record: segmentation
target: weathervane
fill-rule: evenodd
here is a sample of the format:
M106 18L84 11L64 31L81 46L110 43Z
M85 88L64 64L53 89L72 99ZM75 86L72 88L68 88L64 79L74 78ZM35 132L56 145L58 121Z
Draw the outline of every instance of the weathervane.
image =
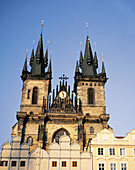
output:
M43 29L43 24L44 20L42 20L41 27L41 33Z
M88 35L88 21L86 24L87 32L87 37Z
M47 41L47 49L49 45L49 41Z
M94 42L95 52L96 50L96 42Z
M103 61L103 51L102 53L102 63Z
M63 87L64 85L64 80L70 79L67 77L66 78L64 73L63 76L59 77L59 79L63 80Z
M82 42L80 42L80 50L82 50Z

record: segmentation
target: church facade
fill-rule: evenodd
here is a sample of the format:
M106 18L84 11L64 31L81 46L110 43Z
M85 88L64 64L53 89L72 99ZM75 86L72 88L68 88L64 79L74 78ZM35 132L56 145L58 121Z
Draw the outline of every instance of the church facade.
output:
M71 93L70 86L67 85L67 77L64 75L60 77L60 84L56 86L56 90L51 88L52 78L51 56L49 60L48 46L44 55L43 50L43 46L42 29L36 51L32 50L29 63L31 67L31 71L27 69L27 55L26 57L21 77L23 83L21 104L20 109L16 114L17 122L12 128L11 141L11 145L7 142L2 145L1 150L1 158L0 169L7 170L18 170L31 169L40 170L63 169L63 170L70 169L79 170L88 169L92 170L94 169L105 170L105 164L96 160L98 156L95 156L98 148L94 149L95 145L94 146L95 139L99 136L100 132L105 130L112 134L113 132L112 128L107 124L110 117L106 112L105 97L105 86L107 79L104 63L102 60L102 72L97 74L98 62L96 51L93 54L89 38L87 34L84 54L81 49L80 58L76 63L76 66L74 75L74 88ZM108 167L112 170L116 170L114 165L114 168ZM135 143L133 142L133 148L135 148ZM126 145L129 146L130 142ZM126 168L121 170L127 170Z

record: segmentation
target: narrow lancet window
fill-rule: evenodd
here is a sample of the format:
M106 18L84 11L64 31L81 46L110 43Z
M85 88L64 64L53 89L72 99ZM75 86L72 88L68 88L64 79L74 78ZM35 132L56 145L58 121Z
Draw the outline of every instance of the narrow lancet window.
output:
M30 99L30 90L28 88L27 99Z
M38 96L38 88L36 87L33 88L32 100L32 104L37 104Z
M88 91L88 104L94 104L95 90L93 88L89 88Z

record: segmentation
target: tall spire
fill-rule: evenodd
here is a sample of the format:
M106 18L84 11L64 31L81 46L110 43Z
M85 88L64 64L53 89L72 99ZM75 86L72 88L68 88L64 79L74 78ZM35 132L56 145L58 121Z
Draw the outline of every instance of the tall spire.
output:
M23 68L21 77L23 81L25 81L27 77L27 58L28 50L26 50L26 56Z
M30 66L32 67L33 62L34 58L34 43L35 41L33 39L33 47L30 60Z
M79 70L78 61L77 59L76 65L75 74L79 73Z
M95 48L94 57L95 68L97 69L98 67L98 63L96 50L96 43L94 43Z
M80 42L80 55L79 66L82 70L83 64L83 60L82 47L82 42Z
M34 58L32 53L32 57L33 61L31 63L32 66L31 71L31 75L34 76L38 75L39 76L43 76L45 74L45 70L43 69L45 69L44 62L43 47L42 32L43 26L43 22L42 20L41 28L41 32L39 41L37 47L35 55L35 56Z
M51 58L52 52L50 50L50 60L48 70L48 74L49 72L51 76L52 74L52 69L51 62Z
M103 53L102 55L102 75L103 73L106 77L106 73L104 64L103 57Z
M48 50L49 40L47 43L47 47L44 60L44 63L45 69L48 65Z

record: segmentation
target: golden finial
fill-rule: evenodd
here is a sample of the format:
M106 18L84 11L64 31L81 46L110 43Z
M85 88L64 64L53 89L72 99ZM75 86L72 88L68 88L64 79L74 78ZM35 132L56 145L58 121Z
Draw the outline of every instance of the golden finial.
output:
M102 63L104 61L103 58L103 51L102 54Z
M33 40L33 48L34 50L34 46L35 40Z
M82 42L80 42L80 50L82 50Z
M96 50L96 42L94 42L95 52Z
M28 48L26 51L26 58L28 53Z
M43 29L43 24L44 20L42 20L41 27L41 34Z
M78 51L76 51L76 57L78 61Z
M49 45L49 41L47 41L47 49Z
M87 32L87 37L88 35L88 21L86 24Z

